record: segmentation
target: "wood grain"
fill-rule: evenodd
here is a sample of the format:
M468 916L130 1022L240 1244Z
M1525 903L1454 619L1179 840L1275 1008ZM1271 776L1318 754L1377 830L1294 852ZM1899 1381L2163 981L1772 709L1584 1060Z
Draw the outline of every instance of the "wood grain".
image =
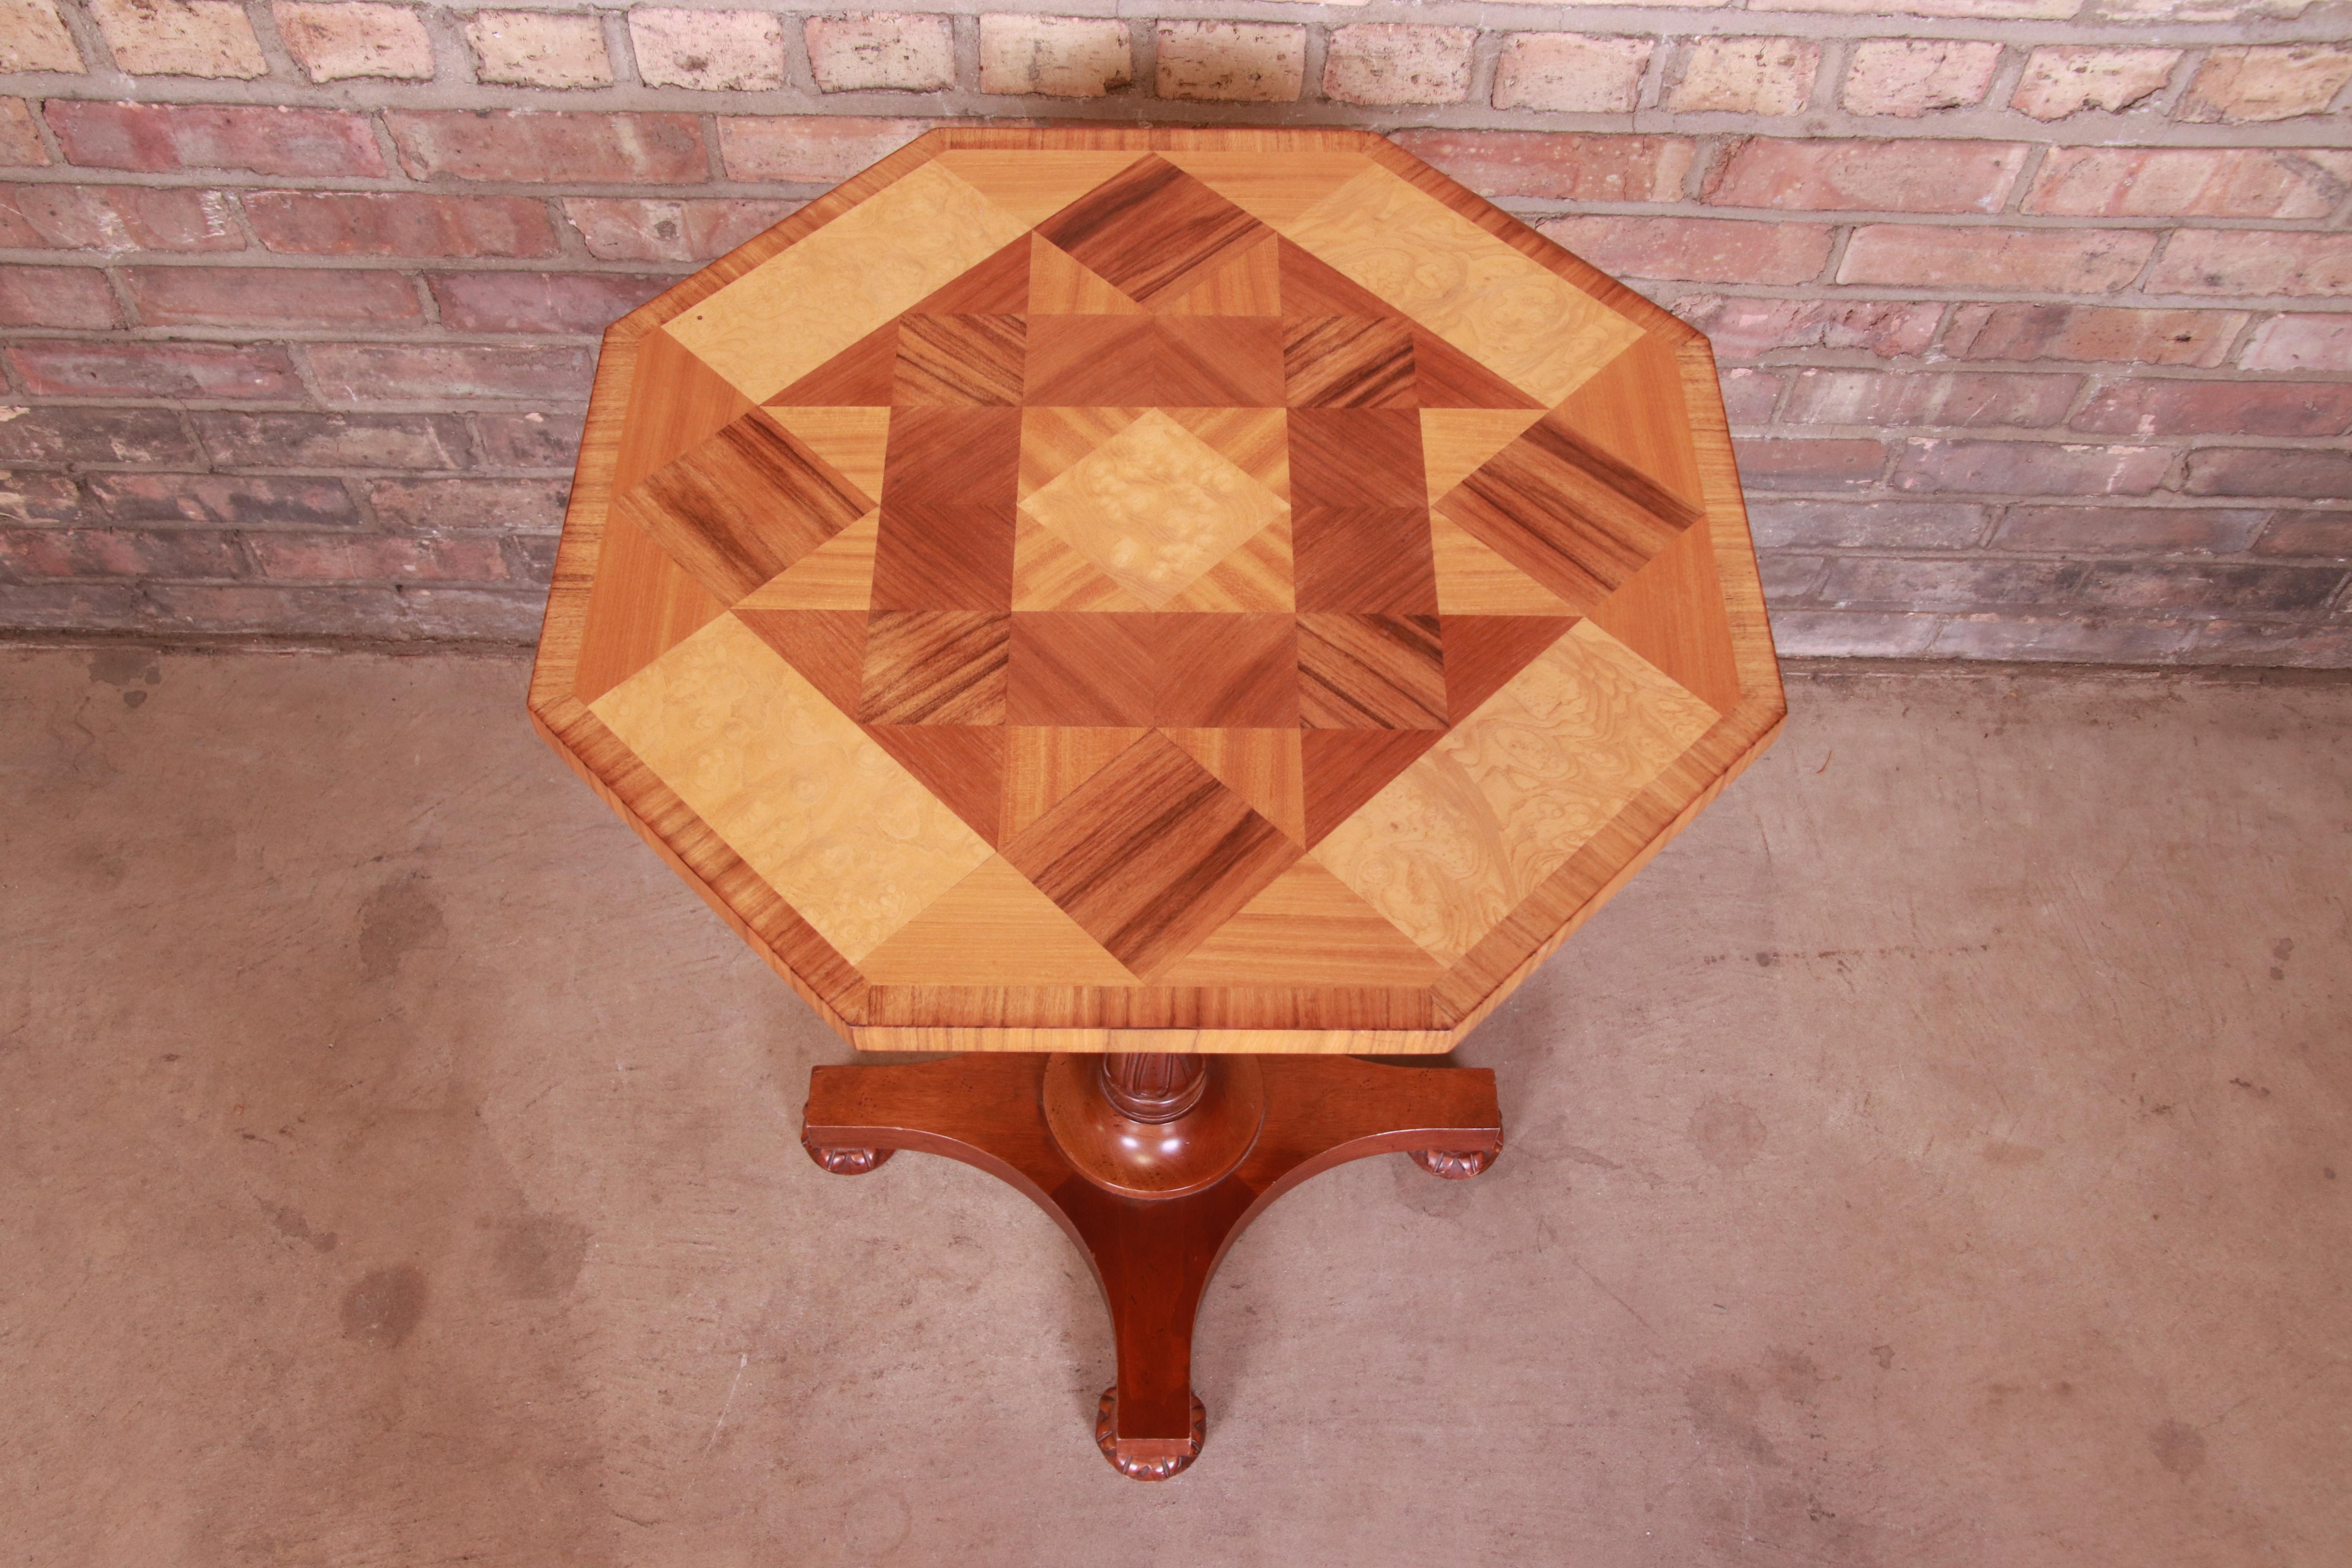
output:
M879 984L985 986L1013 984L1135 985L1142 983L1000 855L987 860L866 956L859 966L869 979Z
M588 602L573 690L582 700L592 702L717 616L725 607L693 576L672 562L645 529L625 516L615 516L606 524L600 569Z

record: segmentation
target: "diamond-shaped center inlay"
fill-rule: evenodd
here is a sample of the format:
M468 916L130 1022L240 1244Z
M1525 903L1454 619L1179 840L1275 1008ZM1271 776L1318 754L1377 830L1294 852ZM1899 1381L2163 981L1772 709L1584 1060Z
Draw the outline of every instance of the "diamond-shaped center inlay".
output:
M1287 510L1279 497L1165 414L1154 409L1147 412L1022 502L1024 511L1082 554L1123 588L1156 610L1168 604Z

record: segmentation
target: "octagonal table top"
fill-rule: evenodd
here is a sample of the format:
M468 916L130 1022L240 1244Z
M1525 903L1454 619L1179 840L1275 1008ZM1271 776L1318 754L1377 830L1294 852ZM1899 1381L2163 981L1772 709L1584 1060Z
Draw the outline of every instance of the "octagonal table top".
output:
M1447 1050L1772 738L1784 710L1711 355L1693 331L1376 136L1343 131L943 131L925 136L618 322L606 336L530 700L536 722L572 764L851 1042L866 1049Z

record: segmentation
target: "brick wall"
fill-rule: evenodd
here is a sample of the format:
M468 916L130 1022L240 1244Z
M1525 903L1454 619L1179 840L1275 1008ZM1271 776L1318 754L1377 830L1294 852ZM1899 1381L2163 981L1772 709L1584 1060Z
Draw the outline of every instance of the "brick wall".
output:
M1684 5L1167 0L943 12L833 13L773 5L461 7L294 0L0 0L0 629L525 641L532 637L600 326L942 116L1360 124L1381 130L1703 327L1717 344L1785 652L2352 665L2352 7L2284 0L1750 0Z

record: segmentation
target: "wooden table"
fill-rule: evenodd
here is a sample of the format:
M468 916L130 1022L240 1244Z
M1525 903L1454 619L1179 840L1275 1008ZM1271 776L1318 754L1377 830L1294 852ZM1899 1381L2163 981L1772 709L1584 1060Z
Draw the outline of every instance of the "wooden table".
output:
M1491 1072L1356 1059L1446 1053L1772 739L1784 710L1711 356L1691 330L1380 139L1356 132L1069 130L933 132L621 321L606 335L530 700L558 752L857 1049L964 1053L911 1064L816 1068L803 1142L828 1171L868 1173L903 1148L964 1160L1019 1187L1056 1217L1093 1262L1114 1319L1119 1367L1097 1424L1101 1451L1128 1476L1161 1479L1192 1462L1205 1427L1188 1374L1194 1308L1225 1246L1281 1191L1347 1159L1405 1152L1440 1177L1476 1174L1503 1143Z

